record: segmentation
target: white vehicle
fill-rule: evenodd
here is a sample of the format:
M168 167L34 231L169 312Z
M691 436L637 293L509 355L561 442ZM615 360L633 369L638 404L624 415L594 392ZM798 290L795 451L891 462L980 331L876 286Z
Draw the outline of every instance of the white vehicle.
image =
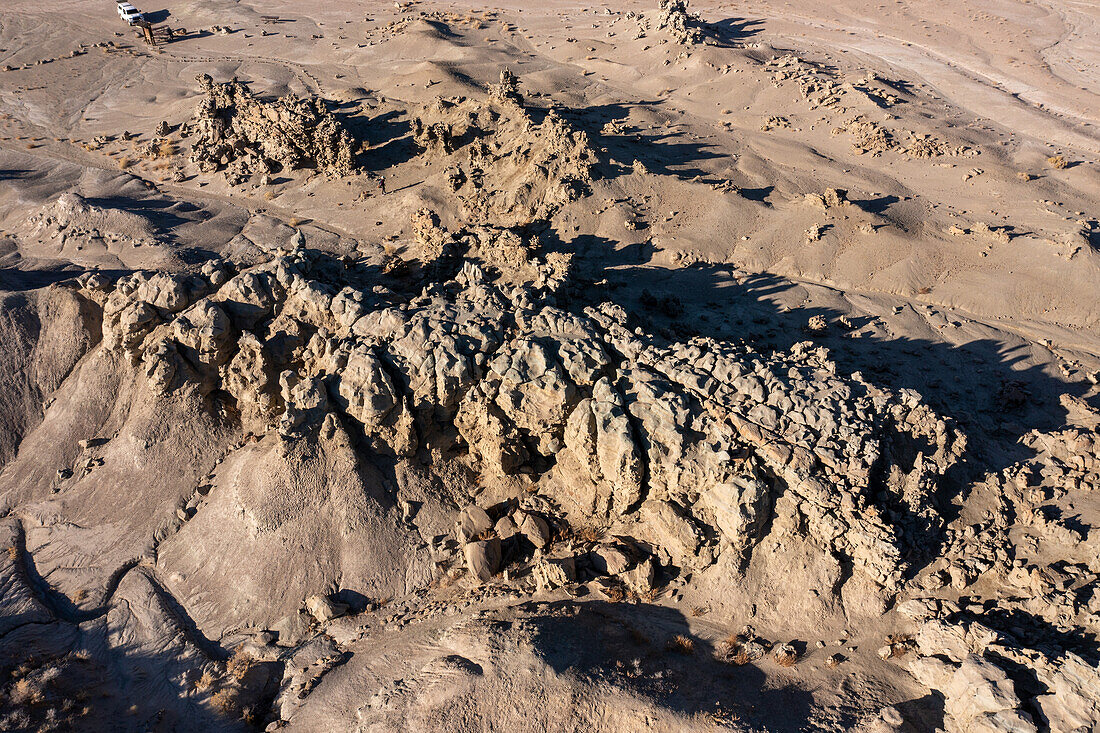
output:
M128 2L122 2L117 4L117 10L120 17L130 25L132 25L144 19L142 13L134 6Z

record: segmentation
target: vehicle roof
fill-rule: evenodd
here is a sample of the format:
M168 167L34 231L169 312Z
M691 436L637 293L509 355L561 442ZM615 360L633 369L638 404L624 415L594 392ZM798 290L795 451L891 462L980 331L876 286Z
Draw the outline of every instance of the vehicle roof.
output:
M126 10L135 10L136 12L136 7L131 4L132 3L126 2L119 2L118 5L119 9Z

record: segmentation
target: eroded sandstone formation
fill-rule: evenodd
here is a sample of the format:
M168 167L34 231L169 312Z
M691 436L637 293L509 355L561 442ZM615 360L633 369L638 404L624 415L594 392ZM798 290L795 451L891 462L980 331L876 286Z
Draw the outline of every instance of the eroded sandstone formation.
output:
M596 157L586 134L576 130L554 110L539 110L541 122L525 107L514 76L506 70L501 73L500 83L491 86L486 99L440 98L425 108L413 121L414 140L430 158L444 157L449 161L448 185L462 203L462 216L472 224L510 228L521 227L550 218L560 207L582 196L591 180Z
M242 83L236 80L217 83L209 75L201 74L198 79L203 96L192 118L180 131L182 137L191 137L191 160L205 173L222 172L230 185L238 185L253 177L276 173L282 170L313 169L330 176L350 175L356 168L357 143L320 98L301 99L292 95L269 101L259 99Z

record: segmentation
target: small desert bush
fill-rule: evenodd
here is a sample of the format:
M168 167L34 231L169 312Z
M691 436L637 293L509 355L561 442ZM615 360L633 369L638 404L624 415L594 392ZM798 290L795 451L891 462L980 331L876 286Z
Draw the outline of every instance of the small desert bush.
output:
M1068 161L1061 155L1056 155L1048 158L1047 162L1050 167L1057 170L1061 170L1068 167Z
M798 655L794 647L788 644L780 644L774 650L773 655L777 664L783 667L792 667L796 665L798 661Z
M694 641L690 638L682 634L676 636L670 641L668 646L669 650L688 656L694 655L695 651Z
M254 664L254 660L248 652L244 650L244 646L240 644L226 663L226 672L240 682Z
M118 166L120 170L125 170L129 168L133 165L133 161L129 158L125 157L118 160Z
M730 663L737 666L743 666L749 664L752 660L751 656L745 650L738 650L728 658Z
M176 155L178 151L174 143L170 141L165 140L163 141L155 141L151 143L152 151L151 157L160 159L169 158Z
M10 695L11 701L18 705L35 705L40 703L44 698L43 692L34 680L28 678L24 678L16 681L12 688Z
M236 706L236 696L233 691L226 689L221 689L210 698L215 708L224 714L231 714L234 710Z
M217 682L218 676L208 669L203 671L203 672L199 679L194 684L195 689L201 691L206 690L213 686Z
M596 528L588 527L575 531L575 537L582 542L587 543L594 543L599 541L602 536L602 532Z

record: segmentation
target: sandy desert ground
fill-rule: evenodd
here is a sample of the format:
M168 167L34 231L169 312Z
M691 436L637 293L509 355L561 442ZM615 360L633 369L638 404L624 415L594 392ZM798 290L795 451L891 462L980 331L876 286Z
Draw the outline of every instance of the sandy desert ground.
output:
M186 2L140 9L180 37L152 47L106 3L8 0L0 9L0 536L0 730L591 731L1100 731L1100 5L1082 0L892 0L572 3L519 0L492 7L430 2Z

